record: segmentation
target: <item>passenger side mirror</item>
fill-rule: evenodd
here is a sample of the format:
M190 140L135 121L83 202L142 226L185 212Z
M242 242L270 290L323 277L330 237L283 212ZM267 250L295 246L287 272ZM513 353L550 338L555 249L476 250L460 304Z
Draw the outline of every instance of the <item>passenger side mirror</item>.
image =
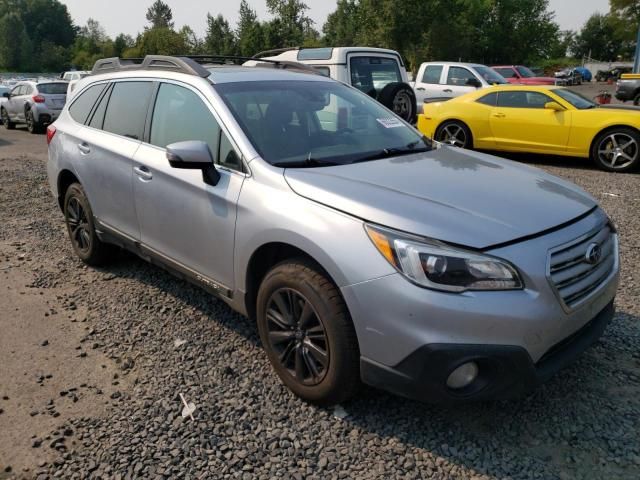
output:
M564 111L566 109L563 107L558 103L554 101L545 104L544 107L545 109L552 110L558 112Z
M166 155L171 167L181 169L194 169L201 170L203 175L203 181L208 184L213 186L217 185L220 178L220 173L216 170L214 158L209 148L208 144L202 141L186 141L171 144L166 147Z
M482 85L482 83L476 78L469 78L466 83L467 86L475 87L476 88L480 88Z

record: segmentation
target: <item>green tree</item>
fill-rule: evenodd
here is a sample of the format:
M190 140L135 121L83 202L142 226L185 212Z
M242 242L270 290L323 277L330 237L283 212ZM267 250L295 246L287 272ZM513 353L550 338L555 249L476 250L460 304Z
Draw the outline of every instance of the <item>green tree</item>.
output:
M114 40L113 46L114 50L114 56L123 57L124 52L128 49L134 47L135 43L134 39L129 35L122 33L121 32Z
M34 48L38 50L41 44L46 41L62 47L69 47L73 44L76 34L76 30L66 6L57 0L26 0L26 9L22 11L21 17Z
M360 8L357 0L338 0L336 10L328 16L327 20L323 27L324 41L327 46L348 46L355 45L357 40L357 35L360 28L359 20Z
M13 70L11 71L28 70L31 65L32 55L32 46L24 25L17 12L3 14L0 18L0 69Z
M171 29L174 27L172 11L168 4L165 3L161 0L157 0L147 9L146 18L151 24L152 28L167 28Z
M638 30L640 27L640 0L610 0L610 4L611 10L610 19L616 41L620 44L618 54L625 58L632 58L634 54L636 46Z
M309 7L305 3L300 0L266 0L267 7L269 11L274 17L272 21L268 23L266 36L270 45L275 45L283 47L303 45L306 39L313 39L318 37L318 33L314 30L313 26L314 22L307 14Z
M140 38L135 48L135 52L125 51L131 56L142 56L154 54L157 55L177 55L184 54L187 49L183 36L176 32L172 29L167 27L157 27L145 31Z
M264 28L258 19L256 12L250 7L246 0L242 0L240 4L239 14L239 18L236 30L237 45L238 53L242 56L252 56L266 49Z
M588 19L575 40L573 50L573 54L577 57L589 57L604 61L614 60L618 54L620 45L616 38L614 25L610 16L596 13Z
M188 54L195 55L203 53L203 49L204 45L202 41L196 34L190 26L184 25L178 33L183 37L186 48L186 50L184 53Z
M207 30L204 43L207 54L218 55L234 55L236 51L236 40L234 32L232 31L228 22L222 15L213 16L207 13Z

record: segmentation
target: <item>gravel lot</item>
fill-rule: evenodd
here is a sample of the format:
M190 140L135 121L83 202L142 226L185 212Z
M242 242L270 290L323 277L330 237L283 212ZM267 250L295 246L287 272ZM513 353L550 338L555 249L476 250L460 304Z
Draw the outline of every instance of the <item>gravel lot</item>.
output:
M595 195L620 226L623 273L615 320L598 344L533 395L522 400L451 407L423 405L367 388L343 409L318 409L298 401L277 381L261 348L255 326L203 292L122 252L110 267L99 270L85 267L72 253L60 213L46 185L44 136L0 130L0 379L0 478L265 478L607 479L637 479L640 475L640 271L640 176L603 173L585 161L546 157L513 157L575 182ZM181 417L180 393L197 405L193 421ZM14 322L24 317L24 329Z

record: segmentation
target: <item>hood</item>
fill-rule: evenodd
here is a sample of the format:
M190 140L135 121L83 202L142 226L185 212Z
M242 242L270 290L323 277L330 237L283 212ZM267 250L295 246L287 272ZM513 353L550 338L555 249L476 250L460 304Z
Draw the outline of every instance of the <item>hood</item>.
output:
M484 154L450 147L444 147L429 152L351 165L303 169L286 169L284 175L291 188L301 196L377 224L451 243L481 249L541 232L572 220L596 206L596 201L577 186L536 169Z

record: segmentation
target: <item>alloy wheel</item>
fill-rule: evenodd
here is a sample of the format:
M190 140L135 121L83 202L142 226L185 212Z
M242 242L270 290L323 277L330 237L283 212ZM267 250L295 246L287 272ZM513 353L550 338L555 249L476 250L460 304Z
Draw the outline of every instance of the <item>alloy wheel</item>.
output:
M329 345L327 336L323 323L312 305L300 292L291 288L281 288L273 293L267 303L266 317L268 341L276 354L281 365L300 383L307 386L318 385L324 378L328 370L330 358Z
M80 201L75 196L69 199L67 207L67 223L71 239L78 251L85 253L89 251L91 247L91 239L90 228L86 212Z
M33 113L29 110L26 114L26 118L27 128L29 132L33 132L35 128L35 124L33 116Z
M455 124L450 124L445 126L442 130L440 134L440 141L443 143L462 148L466 146L467 141L467 137L466 133L464 129L461 125Z
M614 133L605 137L600 143L598 147L598 155L599 159L603 164L612 169L623 169L636 161L640 153L638 143L634 138L627 134L623 133Z

